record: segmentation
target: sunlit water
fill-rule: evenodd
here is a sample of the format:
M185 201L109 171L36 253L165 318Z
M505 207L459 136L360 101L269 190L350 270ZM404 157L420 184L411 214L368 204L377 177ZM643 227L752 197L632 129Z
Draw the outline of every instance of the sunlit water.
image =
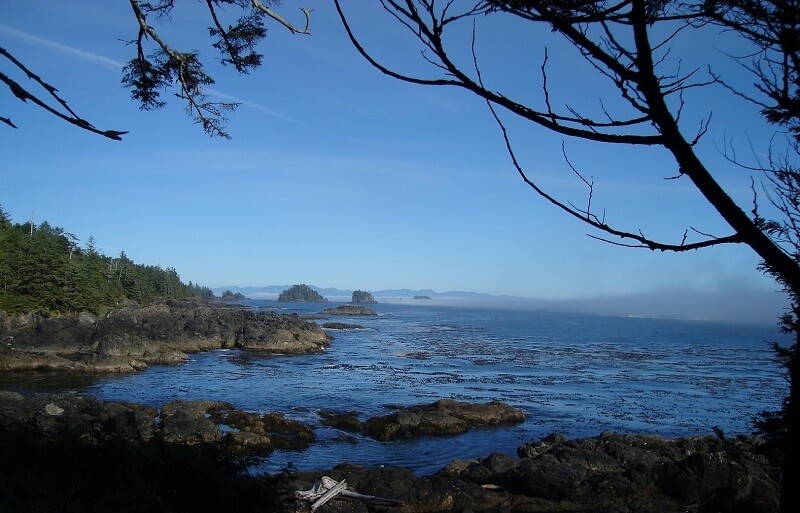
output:
M423 303L411 305L372 304L379 317L337 317L329 320L360 324L365 330L335 331L331 348L323 355L269 357L230 349L194 354L188 363L175 366L155 366L134 375L84 376L0 374L0 388L20 390L81 391L108 400L126 400L159 406L174 399L219 399L251 411L279 411L315 426L318 441L304 452L277 451L259 467L272 471L290 463L301 469L328 468L342 461L374 465L405 466L425 475L458 458L476 458L496 451L512 454L520 444L558 431L569 437L594 436L605 430L678 436L709 434L716 425L731 435L752 432L751 419L759 411L778 407L787 385L766 341L779 339L773 327L743 327L700 322L603 317L545 312L428 306ZM319 410L358 410L363 418L388 413L387 405L407 405L430 402L444 397L477 402L500 400L525 410L528 421L516 426L480 429L455 437L381 443L320 425ZM278 310L284 312L317 313L322 305L299 305ZM253 308L275 308L275 302L247 301Z

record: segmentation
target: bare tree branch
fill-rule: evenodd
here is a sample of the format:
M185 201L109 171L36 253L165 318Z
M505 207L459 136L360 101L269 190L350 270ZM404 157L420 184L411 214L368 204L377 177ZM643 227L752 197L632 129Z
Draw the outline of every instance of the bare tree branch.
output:
M50 105L23 86L4 73L0 72L0 81L6 84L14 96L23 102L31 102L54 116L82 129L115 140L121 140L126 131L110 130L101 130L96 128L90 123L76 114L63 98L58 93L58 89L46 82L38 75L33 72L4 48L0 47L0 56L8 60L31 80L46 91L58 104L62 108L63 112ZM0 121L13 128L17 128L10 118L2 117Z
M539 125L562 134L602 142L641 145L657 145L662 143L659 135L643 135L619 133L606 133L593 129L606 127L615 128L645 123L646 118L638 118L608 122L598 122L584 117L556 115L552 110L538 111L480 85L477 80L468 76L450 59L441 36L443 26L431 4L424 4L426 17L433 21L427 22L416 8L413 0L406 0L404 7L392 0L382 0L383 5L394 8L391 14L402 22L424 46L432 50L438 61L436 66L445 70L450 78L424 78L414 77L391 70L380 63L368 53L355 36L341 7L339 0L335 0L335 6L349 38L356 49L370 64L383 73L396 79L421 85L440 85L453 86L466 89L487 100ZM468 12L472 15L483 10L473 8ZM460 20L464 16L452 18ZM589 130L580 127L591 127Z
M310 22L313 9L303 8L300 9L304 16L305 20L305 24L303 28L293 24L262 3L258 0L251 0L254 8L276 21L294 34L308 35L311 34Z
M673 244L656 241L645 236L640 232L636 233L614 228L586 211L581 211L562 202L548 193L529 178L520 164L513 149L506 127L496 112L490 101L486 103L501 131L507 152L515 169L524 182L539 195L550 203L571 216L601 231L618 238L634 240L637 244L629 245L590 235L588 236L611 243L628 247L643 248L658 251L682 252L724 244L740 243L744 242L741 236L734 234L723 237L714 237L698 242L686 244L685 237L680 244ZM576 170L571 168L591 190L592 185Z

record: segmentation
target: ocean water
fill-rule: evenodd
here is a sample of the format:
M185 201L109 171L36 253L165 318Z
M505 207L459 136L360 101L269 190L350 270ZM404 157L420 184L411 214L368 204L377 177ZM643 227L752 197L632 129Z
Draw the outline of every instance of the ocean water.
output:
M595 436L605 430L678 436L707 435L717 426L729 435L752 433L751 418L762 409L777 409L788 388L782 371L775 362L768 341L781 340L776 327L724 325L706 322L593 316L561 313L428 305L425 301L369 305L380 314L376 317L332 317L326 320L360 324L365 329L331 332L335 337L327 353L307 356L266 356L229 349L191 355L190 362L175 366L155 366L136 374L99 376L29 375L0 375L0 388L27 391L79 391L108 400L126 400L159 406L176 399L218 399L250 411L277 411L315 426L318 440L306 451L277 451L258 465L257 470L274 471L290 464L301 469L329 468L342 461L371 465L404 466L422 475L433 472L455 459L473 459L497 452L513 455L517 446L557 431L569 437ZM320 425L320 410L357 410L362 419L391 412L390 405L409 405L431 402L441 397L476 402L500 400L524 410L528 418L524 424L478 429L456 437L380 442ZM273 309L282 313L313 314L330 305L290 305L252 299L244 303L255 309Z

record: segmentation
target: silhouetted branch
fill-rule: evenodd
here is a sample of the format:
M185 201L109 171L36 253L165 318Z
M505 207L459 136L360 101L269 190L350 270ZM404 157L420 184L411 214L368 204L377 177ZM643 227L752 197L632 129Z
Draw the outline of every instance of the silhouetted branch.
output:
M641 117L603 122L599 122L586 117L573 115L569 116L555 114L550 107L541 112L513 100L480 84L477 78L473 79L462 71L448 55L442 37L445 24L434 8L434 2L421 2L420 11L413 0L407 0L402 3L392 0L382 0L383 7L413 34L424 47L428 48L436 59L435 66L445 71L447 78L425 78L415 77L391 70L372 57L358 41L341 7L339 0L335 0L335 6L349 38L356 49L372 66L388 76L404 81L421 85L453 86L466 89L489 101L539 125L561 134L602 142L641 145L654 145L661 144L660 135L643 135L620 132L611 134L597 129L604 128L619 128L634 125L644 125L648 118ZM451 16L448 21L461 19L478 14L489 12L488 7L473 7L460 16ZM623 66L619 72L628 75Z
M216 81L205 71L198 52L194 51L188 52L178 51L166 42L148 22L147 15L152 12L159 18L166 18L174 7L174 0L162 0L154 4L137 0L129 0L139 27L136 41L137 56L124 67L123 83L131 89L132 97L140 103L140 108L147 110L161 108L165 103L161 98L161 92L174 86L178 88L177 96L186 102L186 112L211 136L231 137L225 129L229 114L239 106L239 102L209 101L205 88ZM222 65L230 64L241 74L262 66L262 55L254 50L266 35L263 19L267 17L282 25L294 34L310 34L310 9L302 8L305 26L295 25L271 9L265 2L257 0L205 0L213 24L208 34L219 39L212 46L222 53ZM234 23L226 28L217 11L221 7L236 6L245 12ZM146 40L155 43L156 49L148 55L144 49Z
M0 56L5 58L26 75L30 79L46 91L58 104L65 112L53 107L13 79L0 71L0 81L6 84L14 96L25 103L29 101L53 115L71 124L88 131L115 140L121 140L126 131L108 130L100 130L84 119L78 116L59 94L57 89L43 80L40 76L34 73L20 61L6 50L0 46ZM0 121L12 127L17 128L10 118L0 117Z
M486 103L501 131L507 152L511 159L513 165L522 180L539 195L552 204L569 215L601 231L618 238L635 240L637 244L628 244L588 234L592 238L616 245L634 248L643 248L655 251L662 251L681 252L709 247L724 244L740 243L744 242L741 236L735 234L723 237L708 236L707 240L686 244L686 231L680 244L672 244L660 242L644 236L642 232L636 233L614 228L590 213L592 184L585 179L567 160L569 166L590 189L587 211L582 211L559 200L545 191L529 178L520 164L513 149L506 127L496 112L490 101Z
M186 102L186 110L196 124L200 124L209 135L229 138L225 128L229 115L239 104L235 102L209 102L204 88L214 83L214 79L206 73L197 51L182 52L169 45L148 22L148 16L167 22L175 5L174 0L128 0L138 24L138 36L131 42L136 48L136 55L123 69L123 84L130 88L133 99L139 102L141 110L162 108L166 102L161 99L161 93L172 87L178 88L177 96ZM241 74L262 66L262 56L254 50L266 34L263 19L268 18L283 26L294 34L310 34L311 9L301 8L304 19L303 24L294 24L269 7L275 0L204 0L212 23L209 34L219 39L211 45L222 53L222 64L231 65ZM55 107L5 74L0 75L0 81L7 85L13 95L23 101L32 103L61 119L86 130L117 140L126 132L98 129L76 114L52 86L42 80L6 51L2 50L1 56L9 60L40 86L59 104ZM233 24L226 26L219 14L239 8L243 13ZM155 50L149 54L144 50L147 42L154 42ZM7 117L0 117L0 122L15 128L15 124Z
M796 140L800 142L800 4L794 1L776 0L706 0L704 4L710 20L733 31L749 40L757 50L750 56L735 58L753 74L757 81L754 86L768 101L758 100L725 84L727 88L739 96L762 107L762 113L769 122L786 127ZM744 59L750 59L750 65L742 63Z

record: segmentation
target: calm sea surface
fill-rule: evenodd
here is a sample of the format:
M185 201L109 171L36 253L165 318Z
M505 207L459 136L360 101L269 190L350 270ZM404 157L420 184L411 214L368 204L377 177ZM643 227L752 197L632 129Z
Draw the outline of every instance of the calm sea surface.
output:
M85 376L0 374L0 388L24 391L80 391L108 400L126 400L159 406L176 399L219 399L251 411L277 411L316 426L318 441L305 452L277 451L260 467L271 471L291 463L301 469L328 468L342 461L375 465L405 466L425 475L458 458L477 458L496 451L512 454L520 444L558 431L569 437L594 436L605 430L673 436L705 435L717 425L730 435L752 432L751 419L758 411L777 408L788 388L766 341L779 340L777 328L737 326L701 322L605 317L546 312L431 306L419 301L409 304L371 304L378 317L336 317L329 320L364 325L364 330L335 331L331 348L322 355L266 357L229 349L191 355L189 363L175 366L155 366L131 375ZM431 402L440 397L479 402L502 400L527 412L527 422L518 426L478 429L461 436L383 443L351 435L320 425L319 410L358 410L364 418L388 413L387 405L407 405ZM246 301L252 308L312 314L329 305L281 305L274 301Z

